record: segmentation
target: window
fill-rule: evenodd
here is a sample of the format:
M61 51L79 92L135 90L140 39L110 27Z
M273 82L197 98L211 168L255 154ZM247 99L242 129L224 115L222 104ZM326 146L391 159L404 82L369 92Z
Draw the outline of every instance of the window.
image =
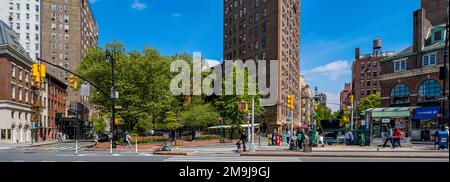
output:
M398 61L396 61L394 63L394 71L396 72L406 70L406 59Z
M361 79L364 79L365 75L364 73L361 73Z
M262 32L264 32L265 34L266 30L266 22L263 22L262 27Z
M441 87L438 81L434 80L425 80L420 86L418 92L418 101L421 102L434 101L439 97L441 96Z
M367 85L365 86L370 87L370 85L371 81L369 79L367 82Z
M377 75L377 72L375 72L377 71L373 72L373 77L375 77L376 79Z
M16 6L17 6L16 10L20 11L20 3L17 3Z
M364 71L365 65L365 63L361 63L361 71Z
M267 13L266 8L263 8L262 12L262 16L264 19L267 15Z
M259 28L257 27L255 27L255 33L254 31L255 36L258 36L259 32Z
M11 94L13 100L14 98L15 100L15 94L16 96L15 91L15 86L13 83L11 86L11 92L12 96Z
M28 89L25 89L25 102L28 102Z
M371 90L367 90L366 96L367 94L367 96L371 95Z
M25 82L28 83L29 81L29 72L26 72L25 75Z
M438 31L434 32L434 41L436 42L437 41L441 41L442 39L442 31Z
M266 37L263 37L262 40L262 48L265 48L266 46Z
M436 52L432 53L430 53L422 56L422 66L435 65L436 63Z
M16 67L16 65L15 64L11 64L11 75L14 79L15 78L16 72L15 73Z
M19 101L22 101L22 87L19 87L18 90L19 97ZM20 119L20 118L19 117L19 119Z
M373 68L376 69L377 67L377 62L373 62Z
M22 75L23 69L21 68L19 68L19 80L22 81Z

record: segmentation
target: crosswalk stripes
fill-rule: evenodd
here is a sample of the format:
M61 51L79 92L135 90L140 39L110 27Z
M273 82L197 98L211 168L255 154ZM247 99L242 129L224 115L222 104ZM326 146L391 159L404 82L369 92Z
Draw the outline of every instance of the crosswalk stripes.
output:
M164 160L164 161L169 162L302 162L299 158L293 157L250 157L228 156L216 156L198 155L195 155L191 156L174 156Z

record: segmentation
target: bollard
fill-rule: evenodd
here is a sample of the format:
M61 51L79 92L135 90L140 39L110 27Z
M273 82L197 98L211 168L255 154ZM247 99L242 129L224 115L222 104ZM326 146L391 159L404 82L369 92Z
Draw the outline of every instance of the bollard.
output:
M111 139L110 146L110 155L112 155L112 141Z
M75 153L75 155L78 155L78 144L76 140Z
M138 143L136 138L135 141L135 154L138 154Z

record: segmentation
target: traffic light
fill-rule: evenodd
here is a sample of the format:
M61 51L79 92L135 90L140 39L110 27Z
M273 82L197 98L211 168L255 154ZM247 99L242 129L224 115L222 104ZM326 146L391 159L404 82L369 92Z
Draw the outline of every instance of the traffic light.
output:
M293 95L288 95L287 102L287 108L293 109L294 107L294 99Z
M43 82L45 77L46 77L46 69L44 64L32 64L31 71L32 80L37 83L41 83Z
M69 87L74 88L72 89L77 89L78 87L77 77L74 75L70 75L69 78Z
M248 106L247 102L243 101L242 101L238 103L238 109L240 112L247 113L248 111Z
M354 96L352 95L350 95L350 102L353 106L354 100Z

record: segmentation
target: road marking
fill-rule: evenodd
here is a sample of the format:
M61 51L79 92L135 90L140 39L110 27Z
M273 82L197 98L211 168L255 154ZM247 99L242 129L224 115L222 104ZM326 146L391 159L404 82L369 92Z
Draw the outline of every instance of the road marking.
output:
M26 162L23 160L13 160L10 162Z
M39 161L42 162L57 162L55 161Z
M71 161L74 162L80 162L84 163L85 162L89 162L87 161Z

